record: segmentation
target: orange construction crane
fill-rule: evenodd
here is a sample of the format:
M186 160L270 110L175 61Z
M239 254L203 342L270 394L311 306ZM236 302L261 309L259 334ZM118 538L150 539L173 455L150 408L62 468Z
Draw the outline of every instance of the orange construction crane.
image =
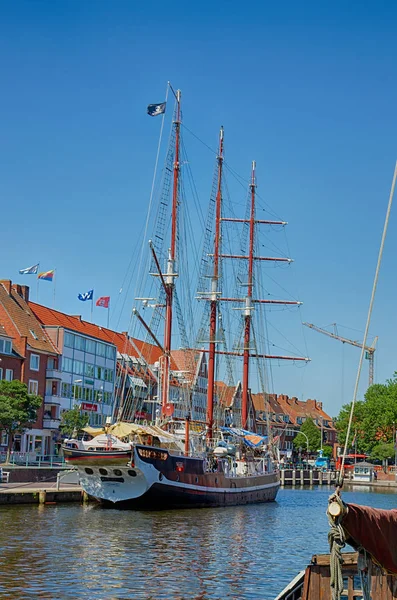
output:
M335 333L332 333L317 326L313 324L305 322L304 325L314 330L345 343L358 347L362 348L362 342L357 341L348 339L341 336L337 334L336 324L333 324L335 329ZM372 346L365 346L366 354L365 358L369 360L369 386L373 385L374 379L374 359L375 347L379 336L375 336Z

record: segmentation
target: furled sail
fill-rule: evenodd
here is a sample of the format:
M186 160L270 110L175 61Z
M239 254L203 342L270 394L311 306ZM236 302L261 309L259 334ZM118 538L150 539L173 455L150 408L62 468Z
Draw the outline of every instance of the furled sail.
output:
M342 519L341 523L346 535L346 542L358 550L362 548L369 554L375 562L390 574L397 574L397 510L385 510L353 504L345 504L346 511Z

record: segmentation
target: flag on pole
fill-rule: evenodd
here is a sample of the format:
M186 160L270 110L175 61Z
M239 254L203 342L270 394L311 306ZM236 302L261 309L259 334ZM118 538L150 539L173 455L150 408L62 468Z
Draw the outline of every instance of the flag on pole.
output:
M92 300L93 298L93 294L94 290L92 289L87 292L79 294L78 295L78 299L82 301Z
M110 300L110 296L104 296L106 297L101 297L97 299L96 304L96 306L100 307L109 308Z
M147 110L147 114L151 116L157 116L165 113L166 107L166 102L162 102L164 103L156 104L152 104L148 105Z
M39 265L39 263L37 263L37 264L28 268L23 269L19 270L19 274L37 274Z
M54 276L55 272L55 268L54 270L50 270L45 272L38 273L38 279L49 281L51 281L52 283Z

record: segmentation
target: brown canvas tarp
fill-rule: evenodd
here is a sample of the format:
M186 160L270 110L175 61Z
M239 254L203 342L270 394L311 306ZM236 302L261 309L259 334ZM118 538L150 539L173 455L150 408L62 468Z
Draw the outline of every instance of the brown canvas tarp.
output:
M342 525L348 537L347 542L357 549L361 546L369 553L376 562L388 572L392 574L397 574L397 510L385 510L353 504L345 504L348 508L348 512L343 518Z

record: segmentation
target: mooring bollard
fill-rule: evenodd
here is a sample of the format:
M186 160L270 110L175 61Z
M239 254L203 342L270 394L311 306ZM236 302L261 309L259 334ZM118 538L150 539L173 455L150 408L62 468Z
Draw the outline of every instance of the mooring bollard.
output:
M323 483L323 472L321 471L319 471L318 475L319 481L319 485L322 485Z
M292 471L292 486L295 486L296 484L296 471L294 468Z
M281 472L281 484L284 488L285 484L285 472L284 468Z
M309 475L310 485L313 485L313 470L310 470Z
M300 483L302 487L304 484L304 470L302 469L300 473Z
M39 504L45 504L46 500L46 490L43 490L39 492Z

